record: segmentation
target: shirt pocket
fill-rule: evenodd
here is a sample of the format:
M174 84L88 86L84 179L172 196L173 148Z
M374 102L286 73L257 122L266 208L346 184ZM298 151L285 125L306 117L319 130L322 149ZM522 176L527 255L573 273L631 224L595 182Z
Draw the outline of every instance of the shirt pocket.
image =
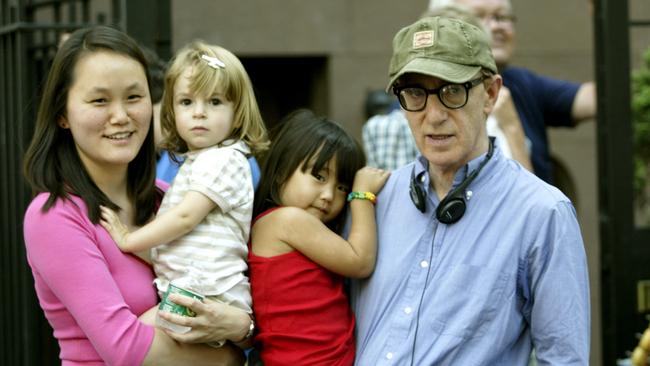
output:
M431 302L427 308L429 313L436 322L446 324L443 328L438 327L441 335L449 335L466 339L483 336L497 317L501 308L510 306L503 303L504 296L513 276L498 269L473 265L458 265L443 271L443 275L438 276L438 281L431 284L429 289L432 293Z

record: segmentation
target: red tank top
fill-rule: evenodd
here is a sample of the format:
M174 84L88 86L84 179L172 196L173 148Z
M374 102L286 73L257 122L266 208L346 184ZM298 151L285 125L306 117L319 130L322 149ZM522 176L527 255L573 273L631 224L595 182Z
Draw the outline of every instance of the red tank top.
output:
M258 257L249 250L248 261L254 313L258 330L255 340L265 366L284 365L353 365L355 355L354 328L355 324L354 317L344 290L344 278L323 268L297 251L271 257ZM256 220L269 213L271 209L259 215Z

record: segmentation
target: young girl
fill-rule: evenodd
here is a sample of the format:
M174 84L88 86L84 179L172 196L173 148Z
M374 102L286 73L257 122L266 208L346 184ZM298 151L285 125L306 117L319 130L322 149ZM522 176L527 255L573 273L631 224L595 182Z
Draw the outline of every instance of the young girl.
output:
M112 210L102 207L102 224L115 240L122 251L133 252L151 249L151 259L157 277L155 283L160 294L167 292L170 283L251 312L250 284L245 274L247 249L253 205L253 185L247 154L265 149L267 145L266 131L254 95L250 81L240 61L230 52L220 47L195 42L180 50L172 62L166 76L162 110L162 125L167 137L165 148L173 154L183 154L185 160L163 200L158 214L155 219L136 231L129 232Z
M26 252L40 304L59 344L61 365L160 365L164 364L195 365L235 362L242 360L241 350L231 346L213 348L206 345L174 342L174 335L148 325L142 320L145 312L156 305L158 298L152 285L153 274L149 265L133 255L120 252L106 231L99 225L100 205L119 209L120 217L132 228L142 226L154 216L162 195L161 187L155 184L155 155L151 123L152 109L146 60L135 41L122 32L108 27L99 26L75 31L57 52L47 77L31 143L24 157L25 176L35 195L24 216L24 233ZM188 324L194 327L183 340L209 342L226 338L238 340L244 336L250 321L248 314L237 308L214 302L191 306L196 315ZM227 314L221 322L214 322L215 314ZM196 326L205 323L209 328Z
M373 271L376 254L374 207L375 196L388 178L389 172L365 166L365 156L358 143L337 124L303 109L288 116L274 141L263 166L262 178L255 199L255 221L252 230L249 260L254 309L259 332L256 339L265 366L318 364L327 365L353 365L355 348L353 336L354 318L344 291L344 277L366 277ZM339 234L344 218L346 199L350 202L352 220L349 239L345 240Z

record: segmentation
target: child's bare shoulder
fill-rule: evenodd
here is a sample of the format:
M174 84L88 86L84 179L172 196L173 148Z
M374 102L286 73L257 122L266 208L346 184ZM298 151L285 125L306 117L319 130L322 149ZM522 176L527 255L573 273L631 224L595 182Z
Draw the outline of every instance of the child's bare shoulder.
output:
M304 210L300 208L296 207L287 206L283 206L275 209L260 219L260 221L266 219L265 221L269 222L273 222L274 224L287 223L308 219L310 215Z

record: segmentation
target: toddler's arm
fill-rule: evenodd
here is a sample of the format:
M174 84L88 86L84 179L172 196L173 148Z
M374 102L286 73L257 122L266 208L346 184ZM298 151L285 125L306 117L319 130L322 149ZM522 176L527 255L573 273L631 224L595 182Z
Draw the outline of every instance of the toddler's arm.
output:
M127 252L134 252L146 250L171 241L189 232L197 225L216 207L216 203L201 193L193 191L189 191L178 205L158 216L143 227L132 232L121 222L114 210L101 206L102 216L101 225L106 229L122 251Z
M350 201L351 219L352 217L350 232L347 242L359 259L359 272L357 277L366 277L370 275L374 269L376 258L377 247L376 242L376 229L375 210L374 203L364 199L354 199ZM356 173L352 190L354 192L370 192L376 195L383 187L391 172L368 167L364 167Z

